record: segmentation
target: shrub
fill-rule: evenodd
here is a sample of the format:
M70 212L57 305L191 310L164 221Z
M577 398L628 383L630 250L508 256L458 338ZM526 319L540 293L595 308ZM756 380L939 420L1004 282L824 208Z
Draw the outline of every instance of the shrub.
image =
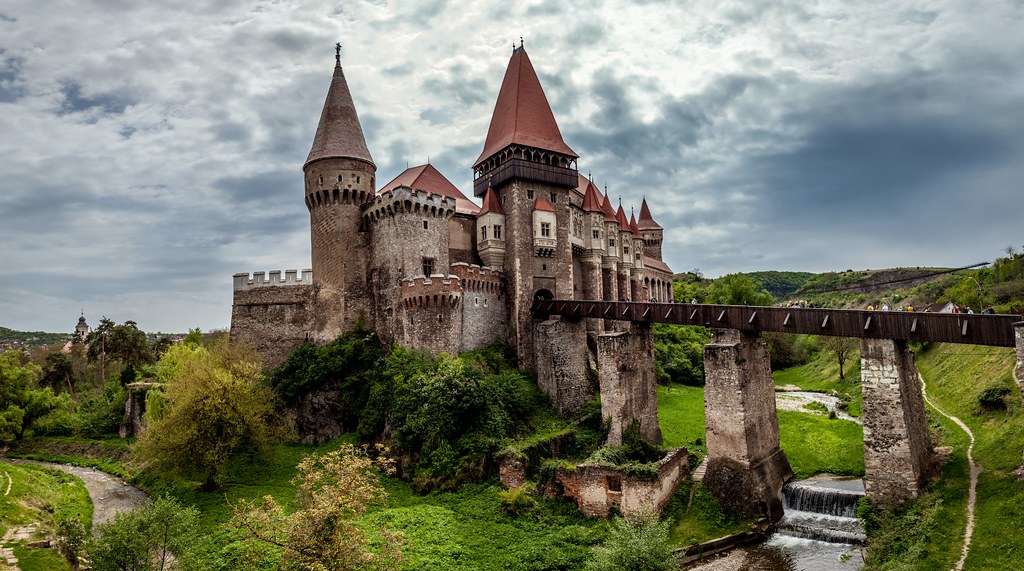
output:
M1004 385L990 385L982 390L977 397L980 410L988 412L1007 409L1006 397L1010 395L1011 389Z
M587 566L587 571L665 571L678 568L678 559L669 540L669 521L658 522L657 517L649 513L636 516L633 522L617 517L611 524L607 539L603 544L595 549L595 557Z
M520 517L534 511L538 506L535 487L531 483L527 483L521 486L499 492L499 500L502 511L514 517Z

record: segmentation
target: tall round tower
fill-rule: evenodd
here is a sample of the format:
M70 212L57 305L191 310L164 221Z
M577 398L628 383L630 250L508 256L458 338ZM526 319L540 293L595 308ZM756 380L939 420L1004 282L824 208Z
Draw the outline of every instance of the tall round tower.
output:
M310 152L303 167L304 175L305 201L310 213L313 280L317 291L315 335L321 341L330 340L352 327L358 318L371 327L367 288L368 239L361 227L361 206L374 200L376 167L368 150L358 116L340 62L340 45L336 45L336 65Z

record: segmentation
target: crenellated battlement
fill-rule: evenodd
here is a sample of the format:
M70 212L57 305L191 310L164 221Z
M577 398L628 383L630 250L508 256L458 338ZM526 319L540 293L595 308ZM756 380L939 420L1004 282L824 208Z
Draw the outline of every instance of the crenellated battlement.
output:
M451 264L451 271L454 275L459 277L462 283L462 287L464 291L469 291L501 294L503 291L504 281L504 274L500 271L474 264L469 264L462 262Z
M462 284L458 276L454 275L432 274L429 278L423 275L402 279L402 295L403 301L407 308L416 308L440 306L456 307L462 298Z
M373 223L384 217L392 217L398 214L412 214L427 217L440 217L446 219L450 218L455 214L456 202L454 198L432 193L419 189L414 190L406 186L400 186L376 196L375 200L364 207L363 218L368 223Z
M305 201L308 210L312 211L314 208L336 204L353 204L361 206L369 203L374 200L374 192L363 189L355 189L347 187L343 188L336 186L333 188L321 188L308 191L305 196Z
M245 291L253 288L277 286L313 285L313 273L311 269L305 269L299 274L298 270L285 270L283 280L281 269L267 272L253 272L251 279L249 273L236 273L233 277L233 291Z

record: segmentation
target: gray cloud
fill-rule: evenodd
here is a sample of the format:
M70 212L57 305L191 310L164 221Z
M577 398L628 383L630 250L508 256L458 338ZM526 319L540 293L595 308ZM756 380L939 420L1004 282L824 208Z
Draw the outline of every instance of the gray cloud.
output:
M480 151L513 39L523 37L567 143L581 155L580 166L629 208L646 196L666 231L666 259L677 271L697 267L712 275L755 269L819 270L927 264L955 265L989 259L1009 243L1019 243L1020 181L1024 179L1024 78L1021 4L993 3L967 8L954 3L852 4L840 1L763 3L443 2L392 3L375 1L289 3L195 2L188 7L110 0L49 8L21 3L0 16L0 240L13 275L0 290L0 326L69 331L82 308L93 323L102 315L165 331L227 326L232 272L309 267L308 214L302 201L301 170L329 84L336 40L343 44L343 63L381 183L427 159L469 195L472 163Z

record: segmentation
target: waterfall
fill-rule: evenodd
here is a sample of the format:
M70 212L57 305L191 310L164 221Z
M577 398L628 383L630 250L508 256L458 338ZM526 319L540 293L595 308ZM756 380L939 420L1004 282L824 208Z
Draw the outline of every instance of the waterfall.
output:
M865 543L866 539L862 524L855 516L859 499L864 496L862 480L821 479L789 483L783 489L785 512L777 527L779 535L809 539L833 543L841 543L859 545Z

